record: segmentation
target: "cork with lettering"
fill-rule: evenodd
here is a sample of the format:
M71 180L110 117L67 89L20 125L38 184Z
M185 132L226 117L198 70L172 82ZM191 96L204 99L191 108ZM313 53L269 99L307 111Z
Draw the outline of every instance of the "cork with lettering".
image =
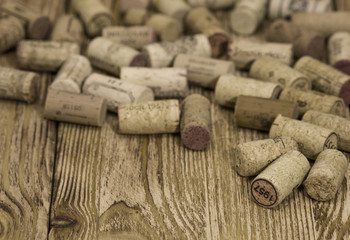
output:
M328 61L330 65L331 65L335 68L349 75L350 73L350 33L342 31L343 32L337 32L332 35L329 39L328 42Z

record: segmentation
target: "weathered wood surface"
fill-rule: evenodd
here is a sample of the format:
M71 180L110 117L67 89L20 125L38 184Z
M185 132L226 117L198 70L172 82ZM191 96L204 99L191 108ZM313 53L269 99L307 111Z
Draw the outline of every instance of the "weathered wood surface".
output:
M187 149L182 145L179 134L170 134L143 136L131 136L117 134L117 114L108 114L107 120L102 128L91 127L48 121L41 118L47 85L51 82L52 76L42 73L41 99L34 105L0 99L0 239L164 239L333 239L350 239L350 197L349 170L336 199L324 203L310 200L302 189L298 189L278 207L272 210L261 208L252 201L249 190L252 178L241 178L232 168L232 149L237 143L266 138L268 134L257 131L236 128L234 122L234 114L232 110L223 108L213 103L213 92L192 87L191 92L202 93L212 101L213 132L211 144L206 151L196 152ZM48 14L54 19L69 7L66 2L59 0L27 0L36 8ZM0 64L6 66L15 66L14 52L0 56ZM113 9L117 9L115 0L103 1ZM224 19L227 13L220 12L217 15Z

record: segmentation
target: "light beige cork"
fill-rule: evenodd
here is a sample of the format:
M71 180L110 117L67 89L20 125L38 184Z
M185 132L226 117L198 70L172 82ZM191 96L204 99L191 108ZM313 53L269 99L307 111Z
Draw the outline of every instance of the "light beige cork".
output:
M82 44L84 35L84 31L83 26L79 18L78 18L71 14L67 14L69 15L64 15L58 18L55 24L51 33L51 40L56 41L63 41L74 42L80 45Z
M58 91L49 89L45 104L44 117L48 119L58 121L75 123L87 125L98 126L102 126L105 120L107 109L107 105L105 99L101 97L81 94L71 93L62 91Z
M199 86L212 89L215 88L216 83L220 75L229 74L235 74L235 66L233 62L229 61L220 60L209 58L196 56L185 54L180 54L176 56L174 62L173 67L178 68L187 68L187 77L189 82Z
M120 11L124 13L125 12L131 9L147 9L150 5L151 0L119 0L118 2Z
M273 208L280 204L286 197L292 193L294 189L298 188L302 183L310 168L310 163L303 154L297 151L290 151L277 159L272 163L257 176L253 181L251 185L251 194L256 203L263 207L269 208Z
M62 64L69 58L73 55L80 54L80 47L78 44L69 42L45 41L27 40L22 40L17 44L16 59L18 64L20 68L25 69L37 71L43 71L52 72L57 71Z
M298 151L298 144L293 138L289 137L276 137L278 138L260 140L238 144L233 150L234 164L234 168L240 176L254 176L258 174L267 166L276 159L290 151Z
M108 110L117 113L119 104L145 102L154 100L154 96L153 91L149 88L131 83L115 78L97 73L92 73L84 82L83 93L102 97L106 99L107 103Z
M191 8L185 1L181 0L153 0L152 3L154 8L159 12L176 19L181 22L183 22L185 16Z
M24 39L25 37L25 30L21 21L15 17L9 15L0 19L0 53L4 52L11 49L15 47L19 41Z
M146 9L138 8L131 8L126 11L123 18L123 24L127 26L135 26L144 25L148 17L149 13Z
M329 38L328 43L328 63L339 70L347 74L350 74L350 32L346 32L342 31L344 32L337 32L335 33Z
M242 77L231 75L222 75L219 79L216 85L215 90L215 101L220 105L232 108L234 108L237 98L241 95L252 96L273 99L277 98L282 88L277 84L269 82L258 81L258 80Z
M336 194L340 188L343 181L348 168L348 160L346 156L341 152L337 150L333 149L327 149L319 154L306 179L303 184L308 195L313 199L319 201L328 201L334 198Z
M337 11L350 11L350 2L347 0L336 0L334 1L335 5Z
M221 9L228 8L232 7L237 1L238 0L187 0L188 3L193 7L206 7L215 10Z
M297 141L299 145L299 149L307 158L312 159L316 159L319 153L326 149L337 149L338 145L338 141L339 137L337 133L336 133L331 130L309 123L292 119L278 115L272 125L269 133L269 137L272 138L284 136L288 136L293 138Z
M154 29L158 35L161 41L173 41L177 39L181 36L182 32L182 23L176 19L166 15L157 13L158 14L152 14L147 20L145 24L145 25Z
M142 103L138 103L126 104L120 105L118 109L119 127L119 132L123 134L153 134L170 133L174 133L179 132L180 114L180 109L178 100L162 100L160 101L153 101Z

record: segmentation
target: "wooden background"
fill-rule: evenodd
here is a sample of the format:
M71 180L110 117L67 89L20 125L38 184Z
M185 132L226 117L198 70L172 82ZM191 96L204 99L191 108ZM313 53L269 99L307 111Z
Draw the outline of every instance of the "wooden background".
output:
M181 143L179 134L172 134L137 136L118 135L117 130L117 115L109 113L105 125L101 128L49 121L42 118L47 87L55 75L43 73L41 79L41 89L40 100L31 106L21 102L0 100L0 239L8 240L41 239L133 239L262 239L350 239L350 196L349 171L335 199L329 202L319 202L309 199L302 188L295 190L291 196L275 209L265 209L255 204L250 197L249 188L252 178L241 178L232 169L232 149L237 143L266 138L268 134L261 132L235 128L233 111L211 104L213 126L211 146L205 151L197 152L186 149ZM54 20L68 9L70 5L61 0L26 0L28 4L48 15ZM0 66L16 67L14 51L0 55ZM201 93L213 102L213 92L191 87L191 92ZM105 0L104 3L116 11L116 2L112 0ZM226 20L227 13L219 12L217 16Z

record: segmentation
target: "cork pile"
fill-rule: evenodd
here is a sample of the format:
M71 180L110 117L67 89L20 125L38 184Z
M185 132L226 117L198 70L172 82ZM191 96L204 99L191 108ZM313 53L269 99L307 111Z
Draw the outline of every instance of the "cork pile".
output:
M350 92L350 6L347 1L337 0L334 8L332 1L328 0L217 0L118 0L120 15L114 16L111 11L98 0L71 0L73 14L61 16L54 24L47 17L18 1L4 1L0 8L0 53L16 48L16 60L20 70L0 67L0 98L18 100L33 104L38 97L39 72L57 73L46 96L44 117L51 120L98 126L103 126L108 111L118 115L118 133L123 134L145 134L180 133L183 144L191 150L205 150L211 142L211 102L200 94L189 94L189 85L195 85L214 91L215 104L234 109L236 126L269 132L269 139L240 144L234 147L233 166L240 176L256 176L251 185L251 196L260 206L272 208L278 205L296 188L303 183L307 194L315 200L326 201L334 198L344 178L348 165L348 156L345 152L350 152L350 125L349 114ZM214 15L214 11L222 9L230 12L229 32ZM268 24L264 42L251 40L245 37L260 31L264 23ZM247 78L234 73L236 69L247 72ZM90 39L85 52L84 34Z

